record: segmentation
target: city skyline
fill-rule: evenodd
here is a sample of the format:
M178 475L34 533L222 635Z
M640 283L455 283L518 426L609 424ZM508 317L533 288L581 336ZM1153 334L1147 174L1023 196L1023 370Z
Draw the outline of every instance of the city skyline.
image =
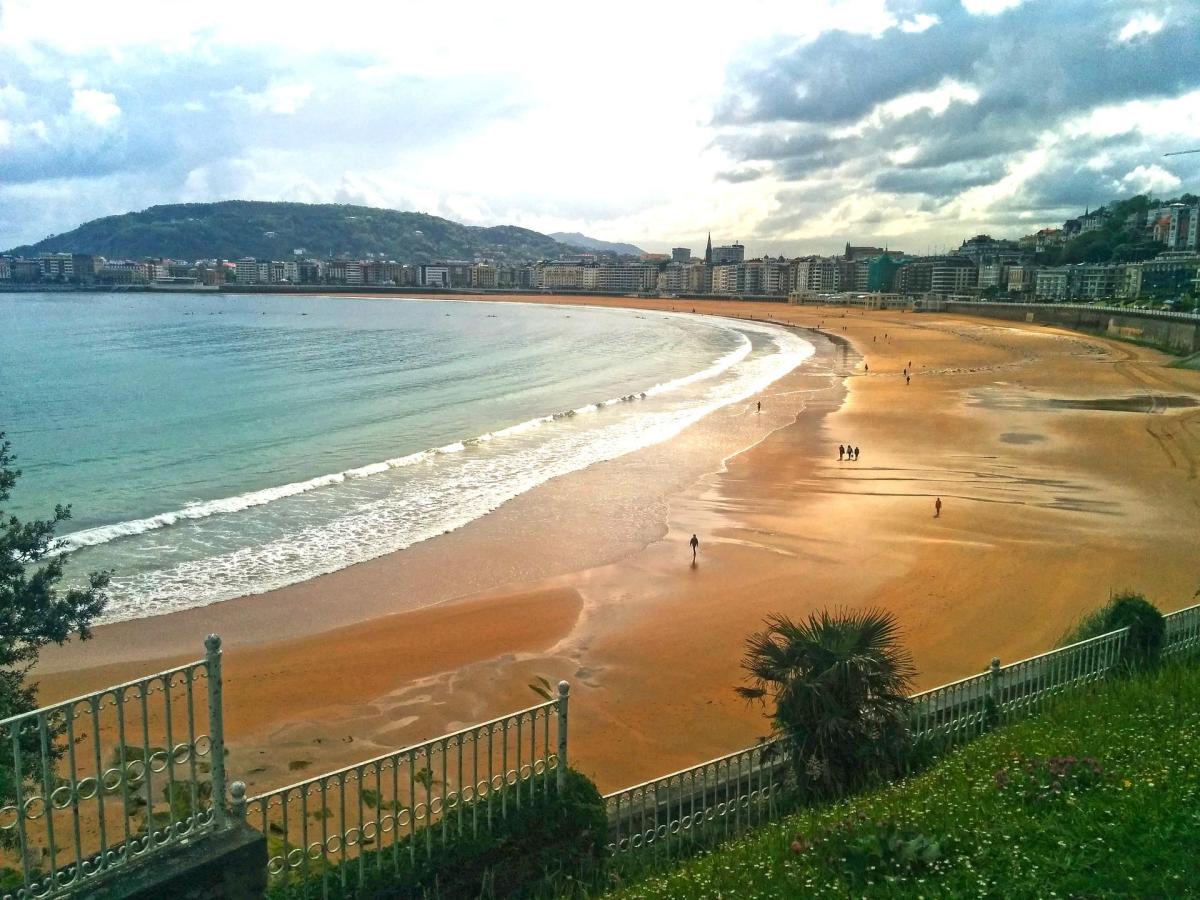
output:
M163 203L236 198L356 203L427 212L469 224L515 224L546 233L569 230L662 253L682 244L701 248L708 230L746 244L756 256L833 252L847 239L926 253L980 231L1013 238L1115 198L1143 191L1166 195L1198 181L1200 156L1162 157L1200 140L1200 20L1194 4L1115 3L861 2L812 4L801 21L782 4L753 3L715 21L699 12L615 7L603 16L566 15L549 7L520 16L466 4L461 18L442 9L383 12L350 3L333 26L302 7L207 5L182 16L143 4L5 3L0 16L0 247L32 242L94 218Z

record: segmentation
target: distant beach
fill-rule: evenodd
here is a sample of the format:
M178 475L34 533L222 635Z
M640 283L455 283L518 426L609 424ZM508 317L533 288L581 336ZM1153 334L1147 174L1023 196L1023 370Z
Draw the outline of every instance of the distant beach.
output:
M530 703L529 682L538 676L572 681L572 762L610 789L752 743L766 725L733 694L744 637L771 611L798 616L823 607L885 606L899 615L926 686L982 670L994 655L1007 661L1049 648L1076 617L1118 589L1138 589L1167 610L1191 603L1200 551L1200 409L1159 404L1153 413L1049 401L1155 394L1200 397L1200 372L1163 368L1166 357L1154 351L1044 327L926 314L812 308L770 303L677 301L676 310L789 323L816 348L812 359L756 393L714 410L669 439L546 481L450 534L267 594L98 629L95 641L48 652L39 671L44 700L75 694L198 655L204 634L218 630L225 640L230 771L249 775L252 790L289 781L288 761L304 759L315 773ZM552 302L669 310L673 302L552 297ZM838 444L858 446L858 461L838 462ZM692 569L687 541L694 532L700 539L699 565ZM399 611L410 595L428 600L421 610Z

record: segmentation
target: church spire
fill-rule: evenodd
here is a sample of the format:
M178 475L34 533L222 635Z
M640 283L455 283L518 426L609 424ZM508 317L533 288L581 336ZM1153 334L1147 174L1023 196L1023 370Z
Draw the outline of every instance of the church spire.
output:
M712 259L712 252L711 231L709 231L704 261L706 265L711 265Z

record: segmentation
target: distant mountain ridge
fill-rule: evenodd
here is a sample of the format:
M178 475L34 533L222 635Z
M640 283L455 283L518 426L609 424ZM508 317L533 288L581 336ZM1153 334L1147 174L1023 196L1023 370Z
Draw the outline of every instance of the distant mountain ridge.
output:
M13 248L9 253L69 252L95 254L111 258L168 257L183 260L254 257L262 259L291 259L297 249L319 257L343 254L359 259L376 254L405 263L426 263L438 260L483 258L509 263L556 258L566 250L577 252L591 248L559 241L545 234L515 226L473 227L428 214L350 205L247 201L236 200L223 202L159 205L145 210L96 219L33 244Z
M626 243L609 242L589 237L578 232L574 233L555 232L548 236L556 241L571 246L584 248L592 252L611 253L620 255L641 256L646 252L634 245Z

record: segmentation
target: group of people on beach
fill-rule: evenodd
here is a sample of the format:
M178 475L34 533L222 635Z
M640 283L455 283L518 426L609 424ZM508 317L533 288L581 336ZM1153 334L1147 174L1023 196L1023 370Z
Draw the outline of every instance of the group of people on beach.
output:
M838 448L839 454L839 461L856 461L859 456L859 448L840 444Z

